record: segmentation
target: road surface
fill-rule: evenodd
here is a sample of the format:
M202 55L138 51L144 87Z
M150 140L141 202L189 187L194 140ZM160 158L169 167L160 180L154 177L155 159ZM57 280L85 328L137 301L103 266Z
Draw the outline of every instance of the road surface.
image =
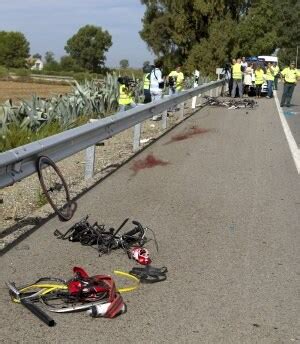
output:
M66 230L71 224L52 219L1 257L1 283L0 296L1 339L3 343L216 343L285 343L300 342L299 301L299 249L300 179L285 136L274 100L262 98L255 110L232 110L206 107L150 146L135 158L80 198L75 220L90 213L90 220L116 227L127 217L138 220L155 231L159 244L159 253L149 244L154 267L166 266L169 270L166 282L149 285L142 285L138 291L123 295L128 307L127 313L115 319L92 319L84 313L54 315L57 325L50 329L22 307L11 302L4 284L7 279L21 285L43 276L72 277L72 266L82 266L91 274L111 273L115 269L129 271L134 264L122 251L116 251L107 256L98 257L96 250L73 243L56 239L53 234L55 229ZM136 160L145 158L149 153L170 164L140 171L135 175L131 168ZM207 132L179 141L171 140L175 135L185 133L195 127L209 129ZM119 286L123 281L117 280Z

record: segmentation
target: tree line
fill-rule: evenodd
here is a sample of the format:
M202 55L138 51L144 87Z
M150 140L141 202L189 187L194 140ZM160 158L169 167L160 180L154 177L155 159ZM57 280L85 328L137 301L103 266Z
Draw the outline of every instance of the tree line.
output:
M300 42L300 0L294 0L202 0L141 0L142 4L147 7L142 21L144 26L140 32L141 38L146 42L151 51L162 60L166 69L171 69L177 64L183 65L188 72L199 69L206 74L215 74L215 67L221 67L232 58L242 56L271 55L277 48L279 59L284 63L289 63L290 59L295 59L297 46Z
M44 56L45 70L56 72L64 71L81 72L88 71L95 73L106 71L105 64L106 59L105 54L112 45L112 38L108 31L104 30L100 27L87 25L82 28L66 42L65 51L69 54L62 56L58 62L53 52L47 51ZM30 67L30 63L35 59L41 59L44 57L39 53L32 54L32 59L29 59L30 44L22 32L12 32L0 31L0 65L9 68L19 68ZM121 59L118 66L122 69L129 69L129 59ZM145 61L144 64L150 64L150 61Z
M151 0L140 0L145 7L140 36L147 44L149 48L163 64L166 71L171 70L177 64L183 65L186 72L191 72L197 68L207 75L214 75L216 67L221 67L232 58L239 56L269 55L277 51L281 63L287 63L296 57L296 51L300 44L300 0L294 0ZM56 61L53 53L49 51L45 55L46 69L56 71L62 70L78 72L82 71L101 72L105 70L105 54L112 45L112 37L108 31L94 25L87 25L83 27L66 42L65 49L67 55L61 57L60 62ZM29 56L30 45L23 33L0 31L0 65L10 68L19 68L24 67ZM120 68L128 68L130 62L126 59L121 59ZM41 57L38 53L33 57Z
M60 62L56 61L53 52L49 51L45 53L45 60L47 69L55 71L61 70L78 72L83 71L100 72L104 69L106 59L105 54L112 45L112 38L108 31L96 26L90 25L86 25L78 30L78 32L68 39L64 48L67 54L60 59ZM0 65L10 68L22 68L29 64L28 60L30 49L30 45L23 33L19 32L12 32L0 31ZM39 53L35 53L32 58L40 58L42 57Z

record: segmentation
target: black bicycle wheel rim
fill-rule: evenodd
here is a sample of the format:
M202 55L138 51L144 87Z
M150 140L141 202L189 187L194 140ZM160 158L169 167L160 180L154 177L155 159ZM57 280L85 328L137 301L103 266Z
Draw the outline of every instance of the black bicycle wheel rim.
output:
M72 201L71 203L68 187L64 178L62 174L56 164L49 158L45 156L41 156L38 160L37 166L38 174L40 182L43 192L49 203L53 209L61 219L66 221L71 219L75 210L72 207ZM47 167L52 168L55 172L57 176L60 181L65 193L64 206L59 206L54 199L47 187L47 184L45 180L44 172Z

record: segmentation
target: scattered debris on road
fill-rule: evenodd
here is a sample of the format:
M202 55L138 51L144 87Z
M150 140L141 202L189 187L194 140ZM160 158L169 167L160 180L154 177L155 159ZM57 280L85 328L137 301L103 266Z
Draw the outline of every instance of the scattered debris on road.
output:
M224 107L228 109L228 110L243 109L247 108L252 109L257 106L257 102L255 100L251 99L231 99L233 98L227 99L220 99L217 97L203 96L206 100L206 102L202 105L207 105L217 107Z
M144 266L143 268L139 267L135 267L130 271L130 275L131 273L139 278L141 283L149 283L147 284L160 282L166 280L167 278L166 274L168 271L166 267L158 268L153 267L149 265Z
M125 219L121 225L116 230L113 228L106 229L104 224L99 225L96 221L92 226L88 220L88 216L76 223L63 234L57 228L53 234L59 239L66 240L73 242L79 242L85 246L91 246L97 249L99 256L109 253L113 250L121 248L127 251L138 246L140 248L149 241L145 234L149 229L153 234L155 243L157 244L154 233L150 228L144 227L137 221L132 221L134 228L131 230L120 235L119 233L128 221L129 219Z

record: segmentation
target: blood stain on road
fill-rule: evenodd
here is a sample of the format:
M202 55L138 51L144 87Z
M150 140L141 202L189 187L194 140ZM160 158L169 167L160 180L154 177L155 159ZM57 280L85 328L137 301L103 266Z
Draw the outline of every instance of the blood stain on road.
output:
M189 127L188 131L175 135L171 137L171 140L164 144L169 144L174 142L181 141L188 139L196 135L198 135L206 133L210 131L210 129L200 128L196 126L194 126L190 128Z
M134 174L136 174L141 170L148 168L153 168L157 166L165 166L171 163L161 160L157 158L152 154L148 154L145 159L141 159L134 161L133 166L129 168L134 171Z

